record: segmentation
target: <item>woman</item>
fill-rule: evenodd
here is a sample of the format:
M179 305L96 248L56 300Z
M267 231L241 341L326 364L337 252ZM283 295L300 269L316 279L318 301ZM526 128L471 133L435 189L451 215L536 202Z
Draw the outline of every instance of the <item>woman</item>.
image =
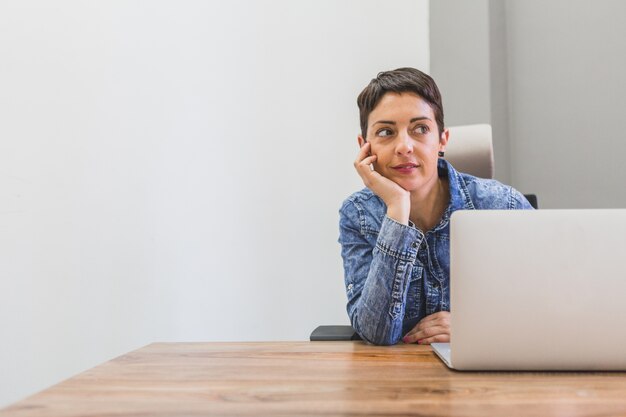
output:
M345 200L340 210L340 238L348 300L347 309L352 325L362 338L371 343L385 345L397 343L401 339L406 343L448 342L450 338L449 271L449 217L455 210L490 209L533 209L521 193L494 180L483 179L457 172L443 157L450 133L444 128L442 103L439 90L431 77L414 68L402 68L378 74L361 93L357 100L360 112L361 134L358 138L360 149L354 164L366 187Z

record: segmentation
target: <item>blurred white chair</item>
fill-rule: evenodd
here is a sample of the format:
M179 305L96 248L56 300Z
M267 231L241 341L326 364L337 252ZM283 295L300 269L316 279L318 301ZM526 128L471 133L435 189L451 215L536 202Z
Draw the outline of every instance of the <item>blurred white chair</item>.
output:
M494 162L491 125L485 124L477 124L475 125L469 125L450 127L449 141L446 149L444 158L450 162L457 171L467 173L478 177L491 179L494 175Z
M445 157L454 167L457 171L466 173L483 178L492 179L494 175L494 160L491 125L485 124L477 124L475 125L469 125L450 127L449 141L446 148ZM536 194L524 194L525 197L535 209L539 208Z

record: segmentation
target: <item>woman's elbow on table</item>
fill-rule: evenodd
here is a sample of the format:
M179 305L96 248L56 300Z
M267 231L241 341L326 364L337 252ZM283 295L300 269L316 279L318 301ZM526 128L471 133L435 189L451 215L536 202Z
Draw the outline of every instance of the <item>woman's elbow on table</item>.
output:
M352 321L352 326L362 339L368 343L375 345L386 346L393 345L399 342L401 337L400 332L395 332L388 328L381 328L381 326L373 323L370 325L362 325L357 317L354 317Z

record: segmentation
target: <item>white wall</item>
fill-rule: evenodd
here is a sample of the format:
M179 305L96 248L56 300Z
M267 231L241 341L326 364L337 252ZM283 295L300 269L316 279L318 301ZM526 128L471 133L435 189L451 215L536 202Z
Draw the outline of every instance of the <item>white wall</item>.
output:
M497 178L513 185L525 193L537 193L541 208L561 208L626 207L626 194L623 190L626 179L626 172L621 163L626 152L626 138L622 131L622 114L626 108L626 53L626 3L619 0L601 0L593 2L578 0L473 0L459 5L459 0L439 0L431 6L431 65L433 76L455 86L455 93L444 96L444 106L453 109L448 124L473 122L457 115L453 110L462 107L479 122L485 117L471 106L485 110L486 101L473 85L463 86L458 83L470 74L475 77L482 91L484 76L489 75L490 118L493 128ZM489 22L488 39L484 38L483 22ZM477 62L469 65L468 49ZM488 58L482 52L486 45L489 51ZM455 21L462 30L454 31Z
M378 71L403 66L429 69L428 1L326 0L304 1L117 1L99 2L38 0L0 2L0 330L0 407L110 358L154 341L305 340L317 324L347 323L337 227L339 204L348 194L362 186L351 165L357 150L358 117L355 97ZM400 10L391 20L381 18L381 10Z
M451 126L482 123L487 123L492 125L495 165L495 178L506 183L510 182L508 107L508 81L504 3L500 0L438 0L430 5L431 72L443 95L446 125Z
M602 0L591 2L580 0L527 0L507 2L507 14L511 126L511 170L515 183L522 189L535 192L539 195L540 205L545 208L596 207L626 207L626 169L622 166L626 152L626 135L624 131L624 113L626 109L626 2L618 0Z
M465 124L490 123L490 96L488 0L438 0L432 2L430 6L431 25L430 30L431 52L431 74L437 83L443 97L445 123L452 126Z

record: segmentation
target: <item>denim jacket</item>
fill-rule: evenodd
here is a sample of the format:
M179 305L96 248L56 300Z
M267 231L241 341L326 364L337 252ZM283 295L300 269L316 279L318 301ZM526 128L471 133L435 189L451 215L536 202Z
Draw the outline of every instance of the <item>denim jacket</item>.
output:
M353 194L344 201L340 210L340 231L339 240L344 267L345 281L348 301L347 310L352 326L363 339L373 344L386 345L395 344L424 317L439 311L450 311L449 298L449 220L452 213L457 210L492 209L532 209L531 205L520 192L495 180L483 179L457 172L447 161L440 159L437 164L439 177L448 179L450 194L450 202L437 226L425 234L409 222L408 226L397 222L386 216L387 207L383 201L370 190L366 188Z

